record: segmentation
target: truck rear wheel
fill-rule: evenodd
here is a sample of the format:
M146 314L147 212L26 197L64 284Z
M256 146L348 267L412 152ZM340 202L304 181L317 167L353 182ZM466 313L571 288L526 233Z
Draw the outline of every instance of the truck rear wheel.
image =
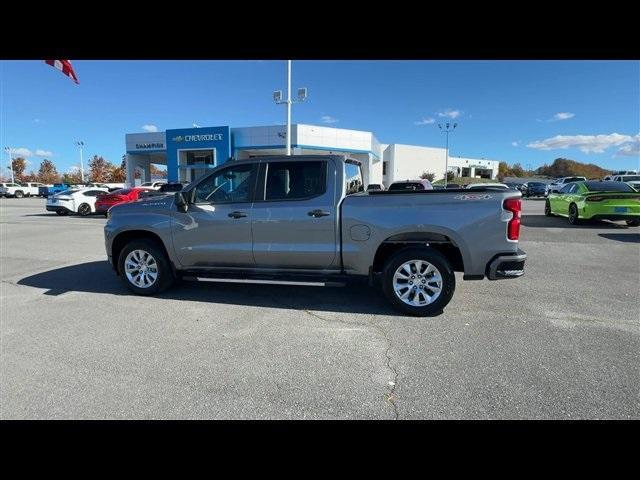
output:
M395 308L406 314L414 316L431 316L440 314L452 298L455 288L455 275L449 262L440 252L428 247L410 247L399 251L389 258L384 267L382 275L382 287L385 295Z
M174 280L173 274L166 256L162 248L155 241L147 239L138 239L130 242L122 249L118 262L118 271L126 286L134 293L140 295L152 295L160 292L171 286Z
M14 195L16 199L17 198L23 198L24 195L22 191L21 190L17 190Z

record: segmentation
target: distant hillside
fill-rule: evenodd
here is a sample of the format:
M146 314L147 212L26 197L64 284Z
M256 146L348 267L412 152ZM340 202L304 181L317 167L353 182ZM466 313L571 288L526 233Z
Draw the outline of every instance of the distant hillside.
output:
M588 179L601 178L611 173L611 171L602 168L594 164L586 164L573 160L562 158L558 158L550 165L545 165L537 169L536 173L540 175L544 175L552 177L577 176L583 176Z

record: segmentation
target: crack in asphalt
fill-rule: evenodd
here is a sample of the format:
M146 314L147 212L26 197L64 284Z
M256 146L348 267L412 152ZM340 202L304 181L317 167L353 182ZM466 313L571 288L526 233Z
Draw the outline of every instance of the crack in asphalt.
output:
M303 312L310 316L328 323L335 323L353 325L359 325L365 327L372 327L381 334L384 339L386 344L385 355L386 360L385 365L388 370L392 373L393 380L388 383L387 391L382 398L392 406L394 414L394 420L399 420L399 413L395 393L398 381L399 374L396 368L391 365L392 359L391 353L392 344L387 331L380 326L373 320L373 316L370 316L368 321L363 322L347 322L335 319L326 318L307 309L301 308L291 305L271 296L272 301L277 304Z

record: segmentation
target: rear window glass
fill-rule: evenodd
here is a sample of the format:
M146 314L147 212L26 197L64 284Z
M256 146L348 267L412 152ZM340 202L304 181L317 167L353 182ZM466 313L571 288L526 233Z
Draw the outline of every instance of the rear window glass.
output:
M392 191L397 190L424 190L424 186L422 183L412 182L406 182L404 183L396 183L392 184L388 189Z
M585 187L590 191L605 191L634 192L633 188L627 184L622 182L606 181L600 182L584 182Z
M583 177L569 177L564 180L564 183L567 183L579 181L583 181L586 179Z
M546 187L546 184L539 182L530 182L529 181L528 186L533 187Z
M633 175L631 176L623 176L622 179L623 182L636 181L640 181L640 175Z

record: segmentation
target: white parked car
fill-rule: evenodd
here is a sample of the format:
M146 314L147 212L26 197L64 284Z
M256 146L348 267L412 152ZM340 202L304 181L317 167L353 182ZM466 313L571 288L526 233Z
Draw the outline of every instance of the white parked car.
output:
M101 195L107 194L110 191L105 187L86 187L82 188L73 188L51 196L47 199L46 210L55 212L59 215L66 215L70 213L77 213L80 215L85 216L96 212L95 205L96 199Z
M159 190L161 186L167 183L168 182L162 181L157 181L153 182L146 182L141 184L140 187L142 188L146 188L155 190Z
M0 195L8 197L23 198L21 197L38 196L39 194L39 187L45 184L34 182L26 182L24 183L4 183L0 184Z
M610 180L615 181L625 182L637 190L640 190L640 175L616 175Z
M547 186L547 195L552 192L557 192L561 190L566 184L574 182L584 181L588 180L582 176L572 176L570 177L562 177L555 180Z
M501 183L476 183L474 184L469 184L467 187L468 190L487 188L494 188L504 190L509 189L509 186L505 184Z

